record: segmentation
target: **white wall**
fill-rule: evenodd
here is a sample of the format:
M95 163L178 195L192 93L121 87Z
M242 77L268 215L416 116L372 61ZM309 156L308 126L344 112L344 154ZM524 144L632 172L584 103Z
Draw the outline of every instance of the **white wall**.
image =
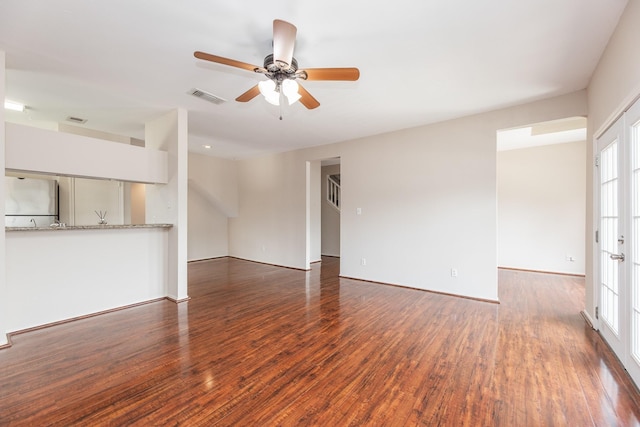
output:
M478 116L373 137L354 142L341 154L342 201L341 212L341 274L350 277L493 300L497 300L496 245L495 135L491 136ZM458 270L458 277L450 277L452 267Z
M607 128L624 110L630 106L635 98L640 95L640 57L637 53L640 39L640 1L630 0L591 79L588 89L588 98L589 116L587 154L587 181L586 256L586 295L585 310L593 319L596 302L594 295L594 283L593 268L594 247L593 172L593 140Z
M8 341L5 333L9 331L8 326L9 318L7 314L8 306L8 298L7 300L8 289L6 279L6 272L5 268L6 264L5 255L5 231L0 234L0 346L7 344ZM5 116L4 107L0 111L0 164L4 169L5 161ZM0 99L5 99L5 77L6 73L5 66L5 52L0 50ZM0 186L0 200L5 200L5 191L4 186ZM0 213L4 218L5 212L5 208L4 203L0 203Z
M327 189L327 175L340 174L340 165L322 166L321 202L322 230L322 255L333 256L340 257L340 213L333 207L329 203L326 199Z
M235 161L207 156L193 153L189 153L189 161L188 226L188 260L195 260L211 258L229 255L228 242L228 218L237 216L238 212L237 166Z
M505 267L574 274L584 274L584 246L586 173L585 168L586 145L585 141L497 152L498 231L498 266ZM569 255L574 261L566 260Z
M238 196L239 216L229 220L229 255L236 257L300 269L309 269L306 258L307 244L306 240L307 232L306 196L307 178L307 159L300 156L300 152L288 152L262 157L238 161Z
M11 303L7 305L7 320L6 331L11 332L162 297L167 295L167 229L146 229L83 230L6 232L6 277L8 288L2 299Z
M297 268L308 268L305 262L306 234L306 162L326 158L341 157L343 204L341 214L341 275L350 277L432 290L491 300L497 300L496 211L496 130L527 124L586 114L586 92L581 92L511 108L450 121L341 143L240 161L238 172L240 204L240 216L230 221L230 252L232 256ZM451 278L450 268L456 268L460 276ZM384 170L385 174L372 174L371 170ZM362 214L356 215L356 208L361 208ZM361 258L366 258L366 265L361 265Z
M10 123L6 123L6 168L21 171L28 171L58 175L85 177L152 183L167 183L167 152L158 150L100 140L99 139Z

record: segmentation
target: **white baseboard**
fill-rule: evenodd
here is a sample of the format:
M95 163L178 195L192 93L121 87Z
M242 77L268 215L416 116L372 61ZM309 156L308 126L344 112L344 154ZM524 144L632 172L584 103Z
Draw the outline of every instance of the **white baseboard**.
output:
M595 323L589 314L586 310L582 310L580 313L592 329L597 330L596 326L595 328Z

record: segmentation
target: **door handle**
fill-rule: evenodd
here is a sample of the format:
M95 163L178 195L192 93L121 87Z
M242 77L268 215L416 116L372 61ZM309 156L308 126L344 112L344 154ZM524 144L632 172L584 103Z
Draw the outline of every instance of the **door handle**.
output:
M617 260L622 262L625 260L625 256L624 253L620 253L622 254L611 254L610 257L613 260Z

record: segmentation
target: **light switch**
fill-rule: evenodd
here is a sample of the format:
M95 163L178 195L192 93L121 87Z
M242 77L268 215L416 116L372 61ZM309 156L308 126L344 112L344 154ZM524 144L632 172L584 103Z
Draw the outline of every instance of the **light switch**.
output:
M362 211L361 208L357 207L359 208L356 208L356 213L357 215L361 215Z

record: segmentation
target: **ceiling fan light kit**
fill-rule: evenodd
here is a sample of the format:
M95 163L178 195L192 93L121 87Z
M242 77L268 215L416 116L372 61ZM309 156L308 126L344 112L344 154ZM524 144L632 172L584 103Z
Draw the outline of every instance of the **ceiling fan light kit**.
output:
M276 89L276 85L273 81L269 80L265 80L258 83L260 93L264 96L266 101L273 105L279 105L279 94Z
M320 104L307 90L296 82L296 79L311 80L355 81L359 79L359 70L355 68L329 68L299 69L297 61L293 56L297 29L294 25L283 20L275 19L273 23L273 53L266 56L262 67L198 51L193 53L196 58L251 71L265 75L269 79L260 82L237 98L237 102L247 102L255 98L258 94L262 94L267 102L273 105L282 106L285 102L289 105L299 101L308 109L317 108Z
M286 98L288 105L291 105L299 100L301 96L298 92L298 83L293 80L285 80L278 86L273 80L266 80L258 83L260 93L264 96L266 101L273 105L277 106L281 105L280 99L281 95Z
M281 85L281 90L288 100L290 105L298 101L301 97L298 91L299 85L295 80L284 80Z

